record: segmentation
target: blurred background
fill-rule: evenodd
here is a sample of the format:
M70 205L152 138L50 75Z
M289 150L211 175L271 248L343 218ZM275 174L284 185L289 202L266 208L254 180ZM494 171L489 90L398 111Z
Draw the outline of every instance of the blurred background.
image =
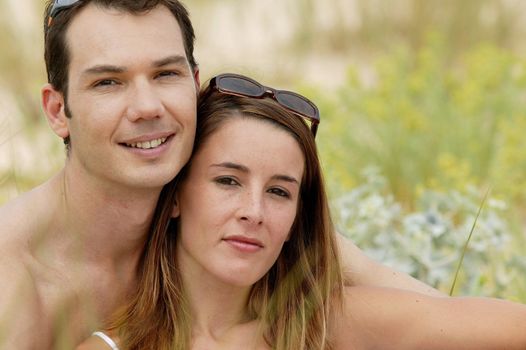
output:
M349 236L372 257L448 292L465 243L477 220L454 293L504 297L526 302L526 69L526 2L519 0L267 0L186 0L197 34L196 56L199 62L203 82L218 73L227 71L245 74L274 87L300 91L320 106L322 121L317 139L329 188L333 213L339 231ZM65 155L62 143L47 126L40 107L40 88L45 82L41 23L43 0L0 0L0 205L42 182L63 166Z

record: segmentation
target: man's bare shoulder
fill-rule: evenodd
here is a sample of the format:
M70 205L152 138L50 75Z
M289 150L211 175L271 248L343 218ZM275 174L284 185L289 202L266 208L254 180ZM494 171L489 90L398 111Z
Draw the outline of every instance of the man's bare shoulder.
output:
M15 199L0 207L0 237L0 279L2 286L6 286L19 279L14 277L20 276L22 278L30 278L29 270L25 268L25 263L28 252L28 243L35 232L33 229L35 216L31 215L32 211L31 201L33 196L26 194Z
M0 331L0 349L17 348L32 348L46 343L50 340L45 338L44 332L39 331L44 329L45 317L38 286L32 265L33 260L30 248L30 242L36 239L46 228L48 221L46 217L50 211L46 206L46 185L42 185L12 200L0 207L0 269Z
M30 211L27 204L27 201L21 198L17 198L0 207L0 222L2 222L0 229L0 250L7 250L4 248L10 248L7 252L11 249L13 244L23 241L24 237L25 228L27 225L27 221L23 218L29 216Z
M18 295L17 299L26 299L32 294L37 295L33 265L33 261L30 247L33 240L38 239L38 235L45 230L38 225L46 225L46 220L43 218L45 211L43 207L43 188L37 188L24 194L0 207L0 249L0 286L0 305L5 305L7 300L10 305L12 299Z
M43 230L51 219L53 212L51 208L54 199L49 195L53 190L53 185L50 180L42 185L33 189L6 203L0 207L0 221L3 225L0 225L0 253L7 253L17 246L26 244L29 239Z
M44 329L42 322L45 318L41 304L37 286L31 272L27 267L24 261L24 256L26 252L19 250L18 252L12 251L0 256L0 296L0 349L23 348L31 348L49 342L40 331Z

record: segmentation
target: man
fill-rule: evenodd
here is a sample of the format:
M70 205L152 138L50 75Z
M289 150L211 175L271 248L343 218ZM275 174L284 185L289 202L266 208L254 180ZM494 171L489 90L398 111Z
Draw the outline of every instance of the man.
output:
M70 7L60 8L60 0L51 5L52 14L46 21L46 61L50 83L42 89L43 108L53 132L68 142L68 156L63 170L50 180L4 207L0 212L2 225L0 309L3 349L39 349L67 347L84 339L97 324L123 303L133 288L138 266L156 203L163 185L174 177L190 156L195 130L196 97L199 85L198 71L191 55L193 48L193 32L186 12L180 4L172 1L144 2L151 4L140 7L132 0L79 2Z
M101 0L67 1L55 0L47 5L45 23L45 56L49 82L42 90L43 109L52 130L67 143L68 153L64 168L51 179L0 209L0 286L0 349L70 349L103 325L114 311L124 304L134 288L144 247L157 201L163 186L177 174L190 156L195 130L196 98L199 87L199 72L193 54L194 33L186 10L177 0ZM354 283L398 285L423 290L427 288L405 276L393 276L394 272L369 260L349 242L343 242L349 246L346 265L353 267L348 273Z

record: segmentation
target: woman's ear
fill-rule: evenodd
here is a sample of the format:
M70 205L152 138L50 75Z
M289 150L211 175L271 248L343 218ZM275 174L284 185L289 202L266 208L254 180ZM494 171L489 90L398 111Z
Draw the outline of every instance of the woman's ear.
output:
M41 96L42 94L42 102L43 110L46 116L49 125L56 134L63 139L69 137L69 121L65 112L65 106L64 95L52 87L51 84L46 84L42 89Z
M199 94L200 88L200 74L199 69L200 68L196 67L194 73L194 82L196 87L196 91L198 95Z
M172 218L178 218L180 216L180 212L179 201L178 195L176 195L176 196L173 209L172 210Z

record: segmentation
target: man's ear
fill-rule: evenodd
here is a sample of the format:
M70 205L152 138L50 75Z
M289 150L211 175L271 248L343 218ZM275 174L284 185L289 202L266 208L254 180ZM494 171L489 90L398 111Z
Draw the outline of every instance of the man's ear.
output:
M199 69L200 68L196 67L194 73L194 80L196 88L197 93L199 94L200 88L200 80Z
M65 112L65 103L63 94L54 89L50 84L46 84L42 89L41 93L43 109L49 125L56 134L63 139L67 138L69 135L69 122Z

